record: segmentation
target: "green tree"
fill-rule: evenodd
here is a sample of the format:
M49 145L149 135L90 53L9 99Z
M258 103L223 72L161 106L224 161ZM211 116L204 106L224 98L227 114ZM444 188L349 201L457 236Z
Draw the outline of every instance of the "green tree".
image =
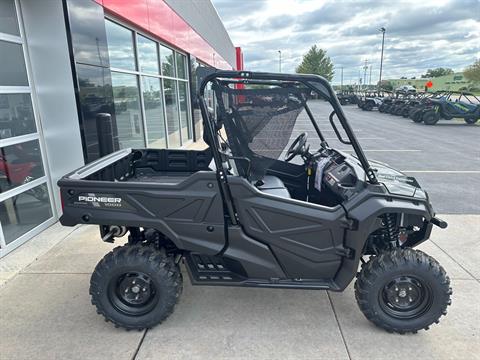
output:
M308 52L304 55L301 63L296 69L296 73L310 74L314 74L322 76L329 81L331 81L334 75L333 64L331 60L327 55L325 50L319 48L315 45L313 45Z
M473 82L480 82L480 59L477 59L474 63L465 69L463 73L465 77L469 80Z
M382 80L382 81L377 83L377 85L381 90L392 91L393 91L393 84L388 80Z
M442 76L447 75L453 74L454 72L453 70L449 68L444 68L440 67L438 68L432 69L428 69L426 73L426 74L421 75L421 78L434 78Z

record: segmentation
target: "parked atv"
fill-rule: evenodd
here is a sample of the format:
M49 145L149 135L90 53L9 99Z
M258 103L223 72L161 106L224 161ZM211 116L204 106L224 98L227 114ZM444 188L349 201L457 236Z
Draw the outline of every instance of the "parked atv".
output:
M411 107L410 107L408 115L409 118L416 123L420 123L423 121L422 116L423 118L423 113L427 108L431 106L431 99L440 99L444 97L448 96L449 92L439 91L433 93L427 93L424 97L420 99L419 103Z
M435 99L431 99L429 105L422 112L422 120L425 125L434 125L441 119L450 120L454 118L462 118L468 124L474 124L480 119L480 101L474 94L462 92L450 92L448 96Z
M355 294L360 309L369 320L390 332L405 333L426 329L445 315L451 294L450 281L444 270L434 258L414 248L428 239L434 225L445 229L448 224L436 217L428 196L416 180L382 163L368 160L349 123L330 84L322 77L311 75L220 71L204 68L197 71L199 88L198 100L203 117L204 139L208 146L204 151L157 149L124 149L102 158L67 175L59 181L63 207L62 225L99 224L101 240L110 242L128 233L128 244L114 249L99 262L91 276L90 293L98 312L116 325L129 329L151 328L165 320L173 311L182 291L182 273L179 267L183 261L193 285L206 285L343 291L357 275ZM329 146L308 104L313 92L332 106L329 121L340 142L352 146L354 155ZM298 119L310 120L315 137L311 145L305 132L298 134ZM210 85L217 102L216 114L208 111L204 92ZM317 137L320 141L318 148L311 148Z
M364 96L362 100L362 104L361 109L367 111L371 111L375 109L379 110L382 105L385 98L388 97L388 92L381 91L379 92L367 92Z
M391 104L386 111L388 113L392 115L400 115L398 114L400 110L406 103L411 95L412 94L408 94L401 92L397 92L396 95Z
M396 106L404 103L403 97L406 95L402 92L390 92L388 96L384 98L384 99L381 106L379 107L379 111L383 113L387 113L391 114L393 110Z
M342 106L352 104L357 104L358 100L358 98L355 94L355 93L349 91L345 91L337 94L337 97L339 101Z
M388 112L389 107L391 106L395 98L395 94L391 92L390 92L383 98L382 103L378 108L379 112L383 113Z
M420 105L423 99L430 96L430 93L424 92L419 92L414 95L415 96L410 96L409 98L401 108L401 110L399 110L399 115L400 115L405 118L409 117L410 110Z
M410 93L405 95L401 98L397 100L390 110L390 114L397 116L402 116L405 110L408 106L409 102L417 98L417 94Z

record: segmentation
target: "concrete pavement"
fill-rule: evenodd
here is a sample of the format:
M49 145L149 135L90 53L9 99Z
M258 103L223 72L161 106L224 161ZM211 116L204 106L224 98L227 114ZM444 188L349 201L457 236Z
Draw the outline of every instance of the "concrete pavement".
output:
M316 291L206 287L193 287L184 273L184 293L173 315L162 325L145 332L128 332L114 327L95 312L88 295L89 277L95 265L114 245L101 243L95 226L83 226L66 235L63 240L0 287L1 322L0 350L2 360L19 359L202 359L206 358L227 359L386 359L424 358L439 359L480 359L480 306L478 302L480 291L480 271L478 237L480 230L480 215L442 215L451 224L445 231L435 229L431 240L419 247L440 261L452 279L453 302L446 317L428 331L404 336L389 334L369 323L358 309L351 286L343 293Z

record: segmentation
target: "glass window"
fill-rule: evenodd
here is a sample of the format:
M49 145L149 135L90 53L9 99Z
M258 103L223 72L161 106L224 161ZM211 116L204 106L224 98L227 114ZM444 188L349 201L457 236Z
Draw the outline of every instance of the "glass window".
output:
M65 1L68 10L69 22L75 61L78 63L91 64L101 66L109 66L107 39L106 36L104 14L104 8L93 1Z
M161 45L160 54L161 59L162 75L164 76L175 77L174 57L174 53L172 49L162 46Z
M96 123L96 115L99 113L107 113L112 114L112 120L114 127L114 142L116 151L119 148L114 116L114 109L112 92L111 74L109 68L81 64L77 64L76 69L79 83L80 109L82 114L81 119L81 126L83 133L87 163L99 158L98 137Z
M137 76L135 75L120 73L116 72L112 72L112 82L116 120L120 148L141 148L145 147L143 127L140 106L140 100Z
M25 62L22 47L22 45L3 41L0 41L1 66L0 67L0 86L28 86L28 82Z
M158 53L157 46L156 42L139 35L137 39L137 46L138 52L139 70L142 72L147 72L157 74L159 73Z
M19 28L16 13L15 4L13 0L0 0L0 33L6 33L11 35L20 36Z
M148 147L155 148L166 148L165 133L165 125L163 103L163 98L161 88L161 79L154 77L149 77L143 76L142 79L144 107L145 111L146 123L148 138Z
M177 53L176 52L176 56L177 74L178 78L185 79L187 79L186 66L186 58L183 54Z
M182 140L184 141L191 138L190 123L190 119L188 107L188 90L187 83L182 81L178 81L179 93L179 106L180 110L181 132Z
M41 158L39 141L36 140L25 142L0 148L0 192L4 192L12 189L45 175Z
M36 132L36 127L30 94L0 94L0 139L1 139L28 134Z
M0 203L0 220L2 224L6 244L10 243L42 223L52 217L52 213L49 198L47 184L42 184L11 198L7 199Z
M110 63L111 67L130 70L136 70L134 50L133 39L133 35L132 31L126 28L108 20L106 20L106 30Z
M179 126L179 116L177 100L177 84L176 80L164 79L164 94L166 110L167 117L168 139L169 144L169 148L173 148L180 147L181 143L180 141Z

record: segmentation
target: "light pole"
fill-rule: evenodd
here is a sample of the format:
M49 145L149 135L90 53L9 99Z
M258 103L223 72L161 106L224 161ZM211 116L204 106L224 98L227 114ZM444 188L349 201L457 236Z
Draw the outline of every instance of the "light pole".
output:
M381 27L379 30L381 33L382 31L382 40L381 57L380 69L379 82L379 87L381 88L382 73L383 63L384 44L384 42L386 29L385 27Z
M366 59L365 62L365 64L363 68L364 70L364 78L363 82L365 89L367 85L367 75L368 63L368 59Z
M341 66L341 91L343 91L343 66Z
M278 50L279 58L279 73L283 72L282 71L282 54L281 50Z

